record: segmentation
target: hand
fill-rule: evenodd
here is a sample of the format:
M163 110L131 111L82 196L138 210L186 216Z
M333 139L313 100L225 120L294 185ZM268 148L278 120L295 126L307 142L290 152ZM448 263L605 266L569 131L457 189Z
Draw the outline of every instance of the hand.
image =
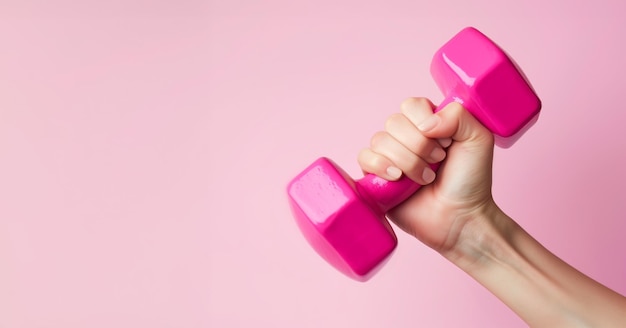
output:
M491 194L491 183L494 140L492 134L458 103L451 103L437 113L433 114L434 105L425 98L409 98L401 106L401 113L393 114L387 119L384 132L378 132L371 138L371 147L360 152L358 160L363 171L376 174L388 180L395 180L403 174L424 186L410 198L389 212L388 217L401 228L437 251L444 252L451 250L460 243L461 232L474 218L493 217L489 215L479 215L497 208ZM437 174L428 168L428 164L440 161L445 158ZM443 150L447 146L447 156Z
M626 298L580 272L551 253L496 206L491 194L491 178L494 140L492 134L457 103L452 103L433 115L433 105L424 98L411 98L402 104L402 114L393 114L388 119L384 131L373 135L371 147L359 153L359 162L363 170L391 180L398 179L402 173L424 186L408 199L388 213L388 217L400 227L440 253L483 285L521 317L530 327L613 327L623 325L626 319ZM425 167L438 161L446 157L436 176ZM446 155L441 155L439 150L448 146Z

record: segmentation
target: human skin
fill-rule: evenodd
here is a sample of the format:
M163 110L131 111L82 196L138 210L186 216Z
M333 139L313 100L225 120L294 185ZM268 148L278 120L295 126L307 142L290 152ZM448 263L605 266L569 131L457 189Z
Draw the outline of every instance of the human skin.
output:
M626 298L590 278L563 261L540 244L497 206L491 194L494 136L458 103L453 102L433 115L433 104L425 98L409 98L401 104L401 112L391 115L385 123L385 130L373 135L370 146L359 153L358 161L364 172L374 173L387 180L396 180L403 174L424 186L410 198L389 213L388 217L402 229L436 251L470 275L502 301L532 327L617 327L626 323ZM428 165L444 160L436 174Z

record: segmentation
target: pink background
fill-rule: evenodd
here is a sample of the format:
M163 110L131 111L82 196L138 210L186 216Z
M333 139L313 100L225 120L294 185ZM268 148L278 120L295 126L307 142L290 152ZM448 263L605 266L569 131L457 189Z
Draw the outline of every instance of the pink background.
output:
M434 51L462 27L478 27L508 51L524 69L545 104L539 123L512 149L496 151L494 194L501 207L551 250L587 274L621 293L626 293L626 219L626 161L623 105L626 39L626 8L621 1L350 1L67 1L0 1L0 327L515 327L526 326L511 311L452 264L399 231L400 246L384 269L367 284L350 281L325 264L304 241L290 215L283 190L288 180L318 156L330 156L354 176L360 175L355 156L407 96L427 96L438 102L442 99L427 71Z

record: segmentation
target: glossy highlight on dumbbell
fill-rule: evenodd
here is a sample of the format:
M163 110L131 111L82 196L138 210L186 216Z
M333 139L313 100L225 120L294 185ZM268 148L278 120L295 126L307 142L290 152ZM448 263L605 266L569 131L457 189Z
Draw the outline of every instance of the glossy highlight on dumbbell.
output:
M341 272L355 280L366 281L379 269L396 247L397 239L389 223L385 217L385 213L402 202L419 189L420 185L405 177L390 182L370 173L355 181L330 159L321 157L311 164L288 184L287 191L289 203L295 219L303 235L320 256ZM439 110L452 101L457 101L494 134L498 146L506 148L510 146L537 121L542 104L525 76L513 61L492 41L476 29L469 27L462 30L437 51L432 60L430 69L435 82L446 98L435 110Z

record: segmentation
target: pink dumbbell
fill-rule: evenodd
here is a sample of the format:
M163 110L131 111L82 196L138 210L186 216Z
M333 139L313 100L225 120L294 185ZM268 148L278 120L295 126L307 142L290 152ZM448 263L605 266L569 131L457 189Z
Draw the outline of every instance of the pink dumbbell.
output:
M290 205L298 225L308 242L326 261L348 276L360 281L368 280L397 246L397 238L385 217L385 213L402 202L419 189L420 185L405 177L391 183L370 173L356 182L328 158L319 158L290 182L287 189ZM436 111L452 101L458 101L495 135L497 146L510 147L537 119L542 104L522 72L510 58L494 43L474 28L465 28L438 50L431 63L431 74L446 98Z

